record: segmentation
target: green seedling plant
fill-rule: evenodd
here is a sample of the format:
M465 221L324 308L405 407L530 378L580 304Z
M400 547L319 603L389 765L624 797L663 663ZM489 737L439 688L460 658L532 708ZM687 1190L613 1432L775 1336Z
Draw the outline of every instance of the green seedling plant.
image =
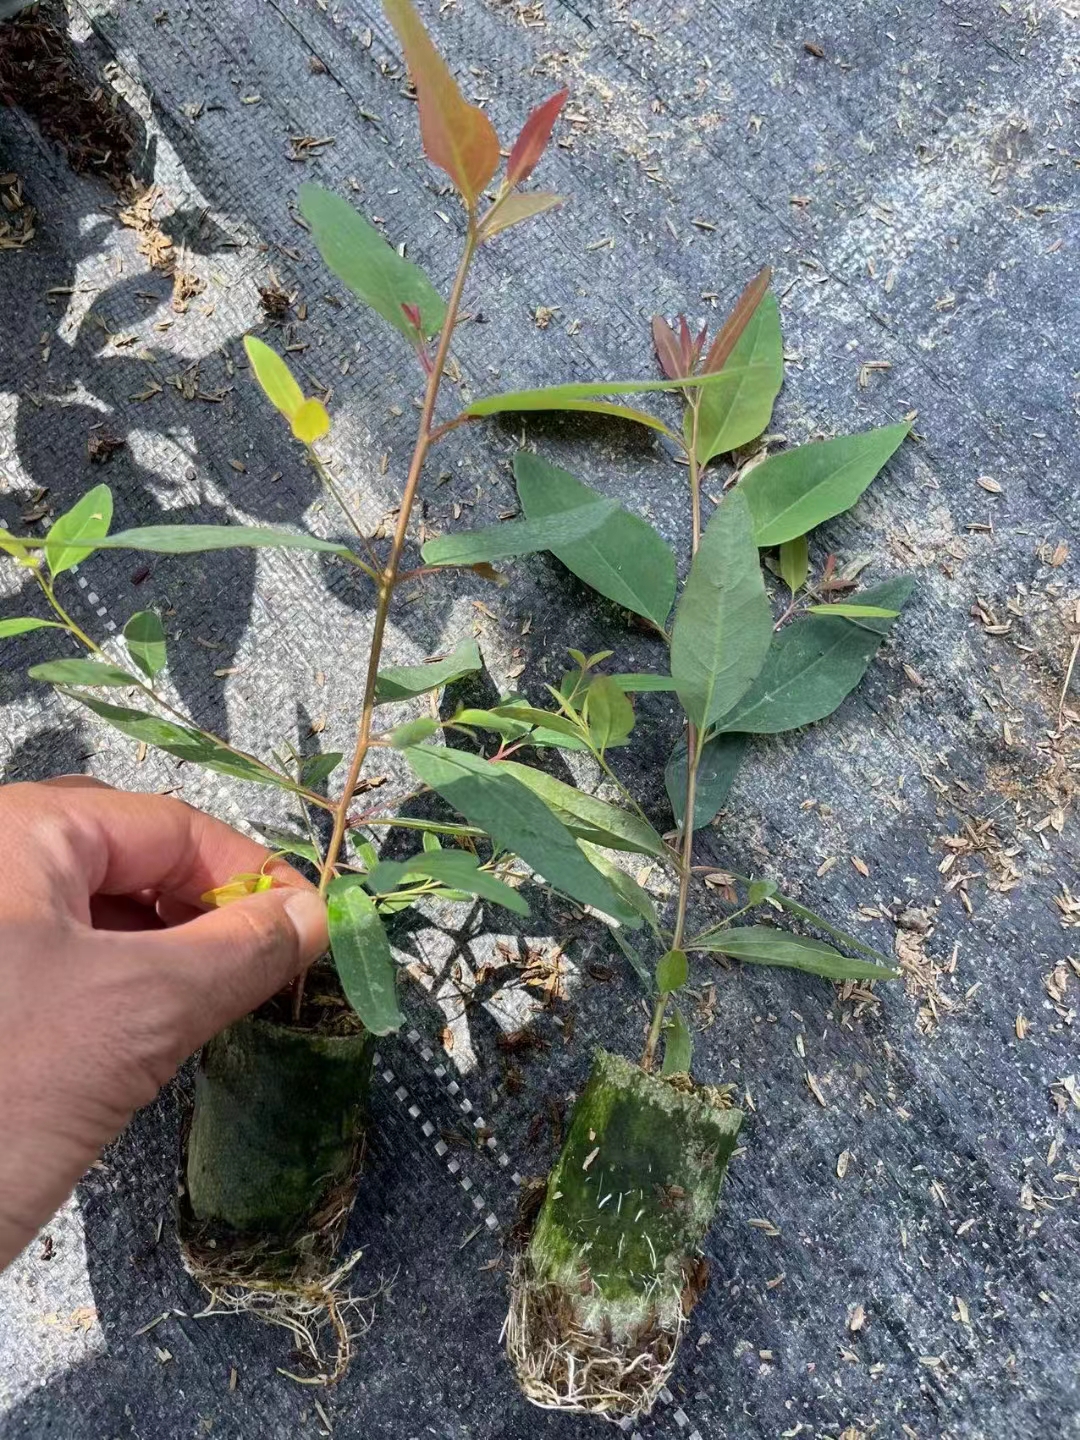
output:
M703 896L694 835L716 818L755 737L799 729L834 712L863 676L912 589L902 576L860 590L831 556L812 574L808 535L853 505L908 435L905 423L767 453L762 444L784 376L779 311L766 268L752 280L716 334L653 320L660 378L574 383L491 395L443 416L439 398L476 253L506 230L558 206L560 196L527 188L567 99L565 90L535 108L501 166L500 142L486 113L465 99L408 0L384 0L415 86L424 151L459 193L464 219L461 254L447 298L344 199L313 184L300 187L299 210L327 267L414 352L423 384L417 430L390 544L367 537L319 449L332 424L322 400L306 395L284 360L255 335L244 341L251 370L353 532L345 542L264 527L191 525L112 530L112 495L98 485L39 537L0 533L0 549L38 585L50 615L0 621L0 638L49 627L68 636L83 653L32 667L31 677L55 685L129 737L231 778L288 792L304 816L325 811L328 830L272 836L273 851L309 861L326 902L334 972L319 967L308 989L338 988L354 1015L351 1038L389 1035L403 1024L387 920L429 900L483 902L528 915L523 882L541 883L603 919L651 998L651 1016L639 1062L600 1053L513 1284L507 1344L525 1395L549 1408L635 1414L649 1407L671 1371L679 1338L699 1289L695 1268L741 1119L723 1091L692 1082L692 1035L678 998L696 968L718 956L860 984L896 976L887 958L759 878L731 876L731 912L698 929L691 921ZM367 578L376 600L353 754L262 759L195 725L163 693L168 638L156 612L138 612L123 629L126 660L104 650L72 616L63 599L64 578L98 550L192 553L236 547L308 549L333 556ZM395 666L383 656L387 625L401 582L467 567L489 581L502 561L547 551L595 593L648 627L664 660L652 673L618 671L616 650L572 651L564 677L536 700L509 694L487 708L459 707L442 720L430 711L388 728L383 707L426 697L483 667L476 641L463 638L440 660ZM536 411L587 412L648 427L686 470L690 547L684 564L648 522L525 447L513 461L521 518L425 540L418 568L403 561L426 461L444 436L495 415ZM293 1072L273 1033L248 1026L207 1053L197 1094L188 1182L194 1217L226 1225L261 1260L304 1249L336 1188L356 1179L357 1136L340 1152L318 1151L318 1169L276 1213L264 1155L252 1162L261 1183L223 1185L224 1116L212 1085L256 1053L283 1092ZM675 824L665 835L621 776L620 751L633 744L638 696L674 696L683 718L664 776ZM422 792L442 798L447 817L429 820L356 804L371 753L397 751ZM313 1064L335 1066L341 1090L353 1084L342 1066L370 1063L370 1046L345 1057L340 1006L328 1028L299 981L275 1022L290 1046L304 1029L322 1033ZM554 778L537 761L554 748L590 761L606 798ZM613 856L644 858L668 873L673 901L662 907ZM421 848L404 860L379 859L377 844L390 828L419 832ZM268 866L205 897L223 904L273 882ZM277 1095L266 1150L288 1145L289 1097ZM682 405L681 423L625 402L645 392ZM777 927L785 913L842 945Z

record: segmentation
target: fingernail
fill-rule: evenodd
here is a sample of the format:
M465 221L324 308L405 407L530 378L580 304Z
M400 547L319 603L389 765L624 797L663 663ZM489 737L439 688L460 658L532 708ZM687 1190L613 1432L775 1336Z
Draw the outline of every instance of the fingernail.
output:
M310 961L327 948L328 938L325 901L313 890L296 890L286 899L284 908L297 934L301 952L305 960Z

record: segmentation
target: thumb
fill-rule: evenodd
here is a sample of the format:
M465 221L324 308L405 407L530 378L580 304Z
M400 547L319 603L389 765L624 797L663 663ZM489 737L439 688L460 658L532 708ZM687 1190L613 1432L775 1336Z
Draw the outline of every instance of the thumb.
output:
M191 1050L280 991L328 948L328 937L325 902L314 889L282 886L251 896L171 928L140 936L146 959L162 980L174 980L183 999L182 1025Z

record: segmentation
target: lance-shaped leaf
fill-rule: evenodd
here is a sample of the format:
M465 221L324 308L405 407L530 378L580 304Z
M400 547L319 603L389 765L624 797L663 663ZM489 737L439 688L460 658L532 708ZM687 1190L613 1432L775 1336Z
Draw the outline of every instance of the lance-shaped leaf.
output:
M910 432L910 425L903 423L800 446L768 458L748 471L737 487L744 495L752 513L756 542L761 547L777 545L801 535L852 506Z
M636 815L586 793L553 777L545 772L512 760L499 762L499 767L509 772L541 799L576 837L607 848L665 858L667 853L661 837L643 820Z
M20 617L0 620L0 639L12 637L43 628L51 628L64 629L68 628L58 622L30 617Z
M379 672L375 695L376 703L406 700L435 689L482 669L482 661L476 641L472 639L462 639L450 654L441 659L414 666L389 667Z
M297 787L284 777L264 766L255 758L228 750L193 729L145 712L104 702L79 691L67 691L71 696L128 737L157 747L183 760L232 777L294 791Z
M496 903L520 915L529 915L529 906L516 890L480 867L476 857L461 850L430 850L401 862L381 861L364 877L367 888L376 894L387 894L417 877L434 880L449 888Z
M582 717L588 727L591 744L601 755L609 748L626 744L633 729L636 718L632 704L610 675L600 674L591 681L585 695Z
M696 375L677 380L652 380L577 382L535 389L506 392L475 401L466 408L464 414L480 417L503 413L543 411L584 411L619 415L670 433L669 428L661 421L640 411L630 411L605 401L604 397L649 392L669 392L705 386L711 389L736 389L741 383L749 367L758 376L767 368L762 366L745 367L733 365L714 375Z
M645 673L616 673L612 677L616 684L627 693L643 692L674 692L676 688L673 678L668 675Z
M787 626L774 637L759 676L741 698L718 722L718 731L770 734L800 728L832 713L859 682L882 641L896 621L888 618L852 619L813 615ZM860 594L870 606L899 611L914 586L910 577L899 577Z
M118 532L97 542L94 549L123 549L168 554L200 553L237 548L274 548L318 551L352 558L352 553L346 546L300 532L291 532L265 527L196 524L192 525L164 525L140 527Z
M783 350L777 302L772 293L765 293L751 314L720 375L729 368L740 377L731 385L707 387L702 393L698 412L697 461L703 465L713 458L749 443L767 429L775 401L783 382ZM691 414L688 410L686 423L691 424Z
M286 362L271 348L255 336L249 335L244 338L244 347L256 379L270 402L290 423L294 436L309 445L326 435L330 427L329 417L323 405L316 399L306 399Z
M249 822L275 854L283 855L288 854L302 858L317 866L321 864L321 856L319 851L311 841L300 835L290 832L281 831L257 822Z
M724 805L747 749L748 737L740 734L722 734L706 741L702 749L695 786L694 830L702 828L710 823ZM686 743L684 735L678 740L665 768L665 785L677 824L682 825L687 793Z
M509 195L490 210L481 224L481 233L485 239L489 239L506 229L546 212L564 203L564 197L554 193L538 192L519 192Z
M657 358L666 377L672 380L680 377L683 372L682 358L679 343L671 326L662 315L654 315L651 324L652 335Z
M853 619L866 619L897 618L899 611L878 606L839 602L828 604L809 606L806 613L812 615L819 615L827 617L843 617Z
M15 536L0 526L0 552L6 553L14 558L21 560L25 559L28 548L25 540Z
M154 611L141 611L132 616L123 630L124 639L132 658L149 680L153 680L166 666L167 654L165 633L159 616Z
M607 598L663 628L671 610L677 582L675 556L668 545L646 521L619 507L607 520L583 538L552 548L552 552L575 576ZM515 455L514 470L519 498L527 519L539 519L603 500L602 496L566 471L523 449Z
M604 874L628 904L643 918L654 933L660 934L659 916L649 893L630 875L610 859L599 846L583 839L581 844L592 864Z
M447 535L426 542L421 551L424 561L431 565L467 565L480 561L489 561L551 550L589 534L613 515L619 507L612 500L599 500L540 519L507 522L470 531Z
M528 743L539 748L558 748L580 750L587 748L579 730L568 722L568 730L564 732L547 724L549 717L558 723L564 719L560 716L548 716L547 712L535 711L522 700L514 700L491 710L470 707L461 709L454 715L452 723L464 726L494 731L508 741L527 739ZM543 716L543 720L532 720L536 716Z
M673 949L666 952L657 963L656 974L656 988L662 994L669 994L681 988L686 984L688 977L688 962L686 952L680 949Z
M501 154L497 135L485 112L465 100L444 60L436 49L410 0L384 0L385 10L400 39L419 103L421 135L427 157L448 175L471 210L498 167Z
M305 786L314 789L326 781L336 768L342 763L344 756L342 752L327 752L306 757L301 766L300 779Z
M396 996L396 967L387 937L374 902L364 889L360 876L343 876L332 881L327 892L327 913L331 952L346 997L366 1028L375 1035L386 1035L400 1028L404 1021Z
M128 672L116 666L93 659L71 658L48 662L31 667L28 673L32 679L60 686L129 687L135 684L134 677Z
M588 860L569 831L538 797L502 766L491 764L467 752L422 746L404 752L416 774L468 820L488 833L498 846L514 853L552 885L582 904L594 906L635 929L641 920Z
M44 542L45 557L51 573L55 577L82 562L98 548L101 540L107 535L112 518L113 504L111 492L105 484L93 488L67 512L56 520L46 535Z
M702 366L702 370L709 373L718 372L726 366L744 332L757 312L771 282L772 272L770 266L764 266L745 287L738 300L711 344Z
M613 937L632 967L646 994L652 997L655 993L655 987L651 970L637 949L629 943L621 929L616 928L611 931Z
M779 552L779 564L781 577L793 596L799 591L806 582L809 571L809 558L808 537L803 535L782 543Z
M661 1073L666 1076L690 1073L693 1045L692 1035L677 1007L672 1006L670 1012L670 1017L665 1024L663 1030L665 1046Z
M890 957L858 937L835 926L823 917L794 899L779 893L774 886L773 893L776 901L783 909L820 929L848 947L887 967L891 965Z
M529 177L541 158L550 140L554 125L570 92L564 88L533 109L527 118L513 146L507 163L506 176L507 184L517 186Z
M325 264L363 303L368 304L411 343L416 341L416 330L403 307L415 307L423 334L430 337L440 331L445 314L445 304L422 270L399 254L376 228L343 198L319 186L305 183L300 189L300 211L310 228Z
M764 926L722 928L713 934L698 937L693 943L692 949L724 954L754 964L792 968L835 981L870 981L899 978L899 970L858 959L847 957L822 942L793 935Z
M523 702L514 701L508 704L501 704L495 708L493 713L500 717L522 722L537 727L538 731L545 733L549 736L556 735L566 740L581 740L585 749L581 726L568 716L532 707Z
M727 495L711 517L695 556L677 610L672 634L671 670L681 704L693 724L703 730L736 705L760 671L772 639L772 621L748 510L736 489Z

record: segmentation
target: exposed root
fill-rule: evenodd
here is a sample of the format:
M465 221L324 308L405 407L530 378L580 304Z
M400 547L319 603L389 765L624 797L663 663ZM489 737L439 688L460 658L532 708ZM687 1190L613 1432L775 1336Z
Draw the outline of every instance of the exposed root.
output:
M653 1313L630 1339L620 1344L611 1336L582 1328L575 1318L573 1300L560 1286L535 1282L526 1255L517 1256L512 1276L510 1309L504 1327L506 1349L526 1399L543 1409L595 1414L617 1423L622 1417L648 1414L671 1374L685 1319L680 1313L672 1327L661 1324Z
M188 1270L208 1292L209 1304L192 1318L197 1319L226 1314L250 1314L271 1325L285 1329L293 1340L294 1348L311 1373L303 1376L278 1366L278 1372L300 1384L331 1386L344 1377L352 1357L354 1341L371 1327L373 1316L362 1312L361 1307L375 1299L384 1287L368 1296L356 1297L343 1293L346 1280L363 1255L359 1249L323 1279L288 1282L246 1278L234 1284L224 1283L220 1274L201 1271L185 1256Z

